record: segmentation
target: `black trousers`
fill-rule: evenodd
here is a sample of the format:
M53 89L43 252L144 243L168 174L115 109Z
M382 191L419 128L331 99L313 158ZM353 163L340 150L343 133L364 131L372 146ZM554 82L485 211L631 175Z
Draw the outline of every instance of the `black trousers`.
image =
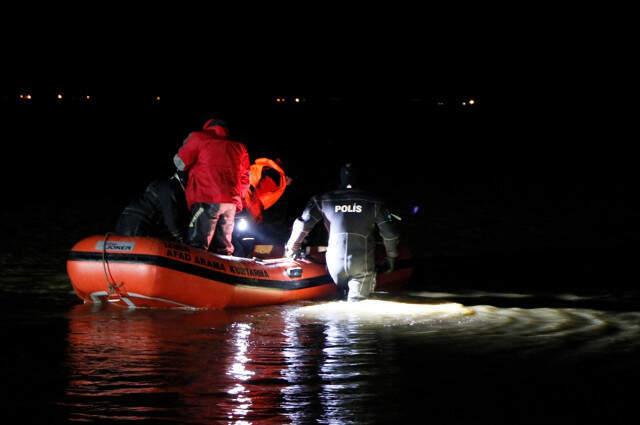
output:
M148 222L141 216L124 212L120 216L115 227L115 233L119 235L128 236L153 236L154 232L153 225Z

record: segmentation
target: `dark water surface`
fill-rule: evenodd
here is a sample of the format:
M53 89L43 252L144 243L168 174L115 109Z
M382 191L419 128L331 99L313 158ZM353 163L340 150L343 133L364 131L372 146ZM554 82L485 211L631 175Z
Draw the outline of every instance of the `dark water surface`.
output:
M106 422L271 424L348 423L630 423L624 418L636 412L635 392L640 374L640 298L632 291L548 294L525 291L456 290L452 291L418 290L397 295L378 294L378 299L359 304L309 302L231 311L172 311L128 310L79 304L64 273L57 268L8 265L0 273L0 299L2 303L2 414L5 423Z

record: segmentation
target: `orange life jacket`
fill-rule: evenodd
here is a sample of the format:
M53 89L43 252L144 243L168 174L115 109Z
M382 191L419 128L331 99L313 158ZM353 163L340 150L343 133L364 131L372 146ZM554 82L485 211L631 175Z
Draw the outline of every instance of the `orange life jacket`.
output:
M284 170L274 161L268 158L257 158L250 167L250 184L254 190L247 192L244 199L246 207L254 218L261 218L262 212L275 204L285 191L287 184L287 179ZM262 175L264 166L279 172L279 183L276 184L274 180L267 176Z

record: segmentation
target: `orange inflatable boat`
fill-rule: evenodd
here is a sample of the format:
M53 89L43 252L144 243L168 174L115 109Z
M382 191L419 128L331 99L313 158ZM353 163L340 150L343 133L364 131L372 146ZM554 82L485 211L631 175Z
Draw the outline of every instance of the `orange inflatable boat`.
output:
M153 238L117 236L108 234L89 237L78 242L71 250L67 262L67 271L76 294L87 303L100 303L107 302L125 307L218 309L276 304L299 300L326 298L335 295L336 288L321 258L310 256L305 259L271 258L246 258L218 255L184 245ZM408 282L411 272L406 261L400 261L394 272L379 274L376 290L386 290L400 287Z

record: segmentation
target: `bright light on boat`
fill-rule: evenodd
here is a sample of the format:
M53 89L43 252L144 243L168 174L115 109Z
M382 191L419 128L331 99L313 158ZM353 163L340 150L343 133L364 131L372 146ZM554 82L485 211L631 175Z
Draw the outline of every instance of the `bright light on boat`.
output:
M474 314L473 310L457 303L429 304L418 304L376 300L366 300L359 302L346 302L342 301L325 303L302 307L296 310L295 314L306 317L335 320L352 318L370 320L394 318L415 320L422 319L446 318L452 316L469 315Z
M249 226L248 221L244 218L242 218L238 220L237 226L237 230L241 231L245 232L244 231L248 230Z

